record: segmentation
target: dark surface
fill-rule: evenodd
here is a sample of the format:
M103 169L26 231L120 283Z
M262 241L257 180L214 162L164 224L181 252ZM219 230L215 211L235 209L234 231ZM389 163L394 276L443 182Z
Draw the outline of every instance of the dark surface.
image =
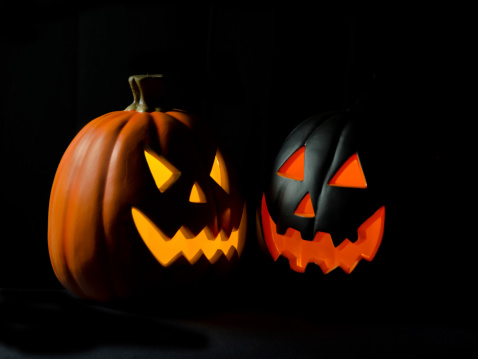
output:
M55 0L12 4L0 27L2 83L0 87L0 190L2 204L0 254L0 354L0 358L33 357L111 358L132 357L355 357L361 354L378 353L385 357L463 356L468 349L476 352L476 274L475 145L473 125L476 110L468 106L477 102L470 88L472 33L463 9L428 7L337 8L249 7L212 6L120 1L70 2L67 6ZM250 209L247 244L236 272L226 282L188 288L182 297L170 290L146 303L137 302L100 306L79 301L62 290L51 269L47 244L47 218L50 189L61 156L77 132L94 117L125 108L133 101L127 77L145 73L163 73L170 81L168 102L203 117L215 130L234 158ZM373 262L359 264L351 277L335 271L326 277L311 266L303 276L289 271L284 261L274 264L261 251L256 237L254 209L260 201L269 164L289 132L310 115L346 107L365 94L373 73L376 77L369 103L383 120L390 156L391 179L387 186L387 215L383 243Z
M421 314L418 310L414 319L406 318L390 320L388 307L384 302L379 315L364 312L347 318L346 313L352 309L335 310L321 305L320 297L308 310L302 306L290 307L290 303L284 303L270 296L264 296L262 304L251 306L233 299L229 302L216 305L196 300L201 291L180 305L163 304L159 301L124 305L109 306L87 303L74 298L62 290L1 290L0 295L0 310L2 317L0 328L0 358L39 358L43 357L94 358L149 358L156 357L173 358L182 357L205 358L306 358L331 357L335 358L376 357L398 358L409 357L472 357L478 353L477 343L478 333L474 330L444 323L423 321L418 318ZM271 307L266 301L271 299L275 302ZM353 311L360 311L360 307L354 307ZM217 298L219 302L228 298Z

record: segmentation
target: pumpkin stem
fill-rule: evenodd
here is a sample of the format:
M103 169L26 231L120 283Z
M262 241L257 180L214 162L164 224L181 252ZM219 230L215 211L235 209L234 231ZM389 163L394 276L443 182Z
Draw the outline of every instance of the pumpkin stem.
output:
M133 93L134 101L131 105L126 108L126 111L133 110L140 112L146 112L161 111L161 107L159 104L162 98L164 83L163 75L159 74L154 75L136 75L130 76L128 80L130 84Z

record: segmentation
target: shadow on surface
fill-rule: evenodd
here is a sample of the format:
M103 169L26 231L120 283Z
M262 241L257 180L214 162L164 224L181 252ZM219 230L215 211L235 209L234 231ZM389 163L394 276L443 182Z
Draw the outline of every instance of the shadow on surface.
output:
M23 352L38 353L70 353L88 350L101 345L136 345L144 347L197 349L208 347L208 338L203 334L156 318L130 314L86 303L76 299L63 290L52 290L48 291L34 290L0 290L0 341L7 346L14 347Z
M279 296L280 290L270 293L268 297L256 298L264 302L242 307L237 305L238 301L228 294L213 300L208 296L199 292L193 298L185 296L184 301L167 298L168 306L162 301L145 300L120 303L96 304L79 300L64 290L25 290L1 289L0 294L0 357L3 345L28 356L36 354L43 355L112 357L129 357L133 355L159 355L163 357L175 357L186 350L196 358L249 357L276 358L315 358L319 355L344 358L365 356L394 358L413 357L470 357L477 354L476 344L478 336L477 331L432 324L427 321L415 322L391 320L384 311L382 320L367 320L368 310L357 308L357 303L349 305L361 313L349 318L350 310L313 303L302 303L277 300L275 305L266 305ZM222 301L226 303L214 310L215 304ZM181 311L189 302L189 311Z

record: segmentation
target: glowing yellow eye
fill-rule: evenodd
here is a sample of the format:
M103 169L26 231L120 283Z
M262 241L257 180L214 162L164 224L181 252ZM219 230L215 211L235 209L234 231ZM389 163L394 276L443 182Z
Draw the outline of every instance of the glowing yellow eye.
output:
M226 168L225 162L223 158L221 152L220 154L219 149L216 153L216 154L210 175L211 178L217 183L228 193L229 193L229 187L228 174Z
M206 197L203 191L197 182L195 182L192 188L192 190L190 196L189 201L195 203L206 203Z
M162 193L174 183L179 177L181 173L171 163L167 161L164 157L157 154L149 148L145 148L144 152L150 170L154 180L157 186L161 193Z

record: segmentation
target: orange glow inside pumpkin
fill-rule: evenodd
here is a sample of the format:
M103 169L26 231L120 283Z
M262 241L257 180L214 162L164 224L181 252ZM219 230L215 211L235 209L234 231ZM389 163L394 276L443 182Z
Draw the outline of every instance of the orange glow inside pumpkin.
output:
M363 189L367 188L367 184L364 173L357 154L355 153L344 163L328 183L331 186L345 187L354 188L359 188Z
M240 224L238 228L233 230L228 238L222 229L216 238L207 226L195 237L186 227L182 226L171 239L167 236L144 214L138 208L132 207L132 214L134 222L142 239L150 251L158 261L162 265L166 267L172 264L179 256L184 256L192 266L204 254L211 264L215 263L223 253L230 261L235 251L240 255L242 251L245 239L246 229L246 207L244 206L243 212Z
M222 155L220 151L217 151L216 154L210 174L210 177L217 183L228 193L229 193L229 186L228 175L226 171L226 167L225 162Z
M313 207L310 195L308 192L301 201L295 211L294 214L301 217L305 217L310 218L315 217L315 213Z
M304 177L305 149L305 146L302 146L289 157L288 159L281 167L278 171L277 174L283 177L299 181L303 181Z
M162 193L174 183L179 177L181 173L168 161L164 157L157 154L149 148L145 148L144 152L146 159L154 180L157 186L161 193Z
M180 177L181 172L164 157L159 155L148 147L145 147L144 153L150 171L157 186L161 193L163 193ZM229 193L229 183L225 163L221 153L217 151L210 174L210 177L228 193ZM206 197L203 191L197 182L195 182L191 190L189 201L191 202L198 203L206 203Z
M307 241L302 239L300 232L292 228L288 228L283 235L277 233L276 229L276 225L270 216L265 199L263 195L261 206L261 212L263 233L265 242L272 257L275 261L281 254L289 260L290 268L298 272L304 272L308 263L314 263L318 265L324 273L328 273L337 267L341 267L346 273L350 274L355 268L362 258L370 261L375 257L381 242L383 236L385 215L385 206L381 207L357 228L358 238L355 243L345 239L339 246L335 247L329 233L318 231L312 241Z
M192 188L190 196L189 201L195 203L206 203L206 197L203 191L197 182L195 182Z
M132 207L132 216L137 229L145 244L158 261L165 267L170 265L182 255L193 265L204 254L211 264L216 262L223 253L230 260L235 252L241 253L244 245L247 219L246 218L246 206L244 205L241 221L238 228L233 228L229 238L222 229L215 238L209 227L205 226L199 234L194 236L187 227L182 226L171 239L167 236L143 213L137 207ZM178 179L181 173L168 160L146 147L144 151L148 166L158 188L162 193ZM210 173L211 178L229 193L229 186L228 175L223 157L218 149ZM195 182L191 190L189 201L196 203L206 203L207 199L199 184Z

